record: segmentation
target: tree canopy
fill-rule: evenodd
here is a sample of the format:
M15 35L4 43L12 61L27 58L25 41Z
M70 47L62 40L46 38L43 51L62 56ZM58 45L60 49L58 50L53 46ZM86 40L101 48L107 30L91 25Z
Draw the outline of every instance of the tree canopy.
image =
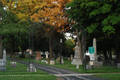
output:
M95 35L91 38L97 37L97 40L101 40L102 42L103 43L107 43L103 41L107 40L111 40L111 38L114 38L113 43L114 41L114 45L116 45L116 47L112 46L110 47L116 49L117 45L118 44L115 44L119 42L115 42L120 40L119 38L119 34L120 34L118 30L119 25L120 21L120 15L119 17L120 11L120 1L118 0L73 0L73 1L69 3L65 6L70 7L72 8L67 11L68 15L69 13L70 18L74 19L75 21L79 22L82 26L78 26L76 28L82 27L83 26L84 27L87 32L88 32L88 36L90 36L89 34L91 34ZM110 42L107 44L111 44L111 42ZM109 46L106 46L106 50L107 48Z

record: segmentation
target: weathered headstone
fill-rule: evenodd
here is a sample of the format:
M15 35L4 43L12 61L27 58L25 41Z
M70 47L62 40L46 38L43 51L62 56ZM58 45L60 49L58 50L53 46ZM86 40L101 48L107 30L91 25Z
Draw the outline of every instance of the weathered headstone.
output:
M36 54L35 60L37 60L41 59L41 52L37 51Z
M46 58L47 60L48 58L48 56L49 52L47 51L45 52Z
M4 59L0 59L0 71L6 71L6 63Z
M55 60L53 59L50 60L50 65L55 65Z
M73 59L73 55L71 55L71 62Z
M79 69L79 64L77 64L76 67L76 69Z
M70 58L68 58L68 61L70 61Z
M30 64L27 69L28 72L37 72L37 71L34 65L32 64Z
M11 64L10 62L11 66L15 68L17 64L17 62L11 62Z
M41 62L46 62L46 60L41 60Z
M6 56L6 50L4 48L3 53L3 58L5 61L5 63L7 63Z
M56 60L57 64L60 60L60 57L59 56Z
M77 41L75 48L75 55L73 60L71 64L76 65L78 68L78 65L82 65L82 62L80 58L80 50L79 52L80 48L78 45L78 43Z
M62 56L61 60L61 64L64 64L64 60Z
M86 65L86 69L92 69L94 67L91 65Z
M6 61L7 63L6 58L6 50L4 48L3 53L3 57L4 58L0 59L0 71L6 71Z
M103 62L93 61L91 61L88 63L94 67L102 67L103 66Z
M117 68L120 69L120 63L117 63Z

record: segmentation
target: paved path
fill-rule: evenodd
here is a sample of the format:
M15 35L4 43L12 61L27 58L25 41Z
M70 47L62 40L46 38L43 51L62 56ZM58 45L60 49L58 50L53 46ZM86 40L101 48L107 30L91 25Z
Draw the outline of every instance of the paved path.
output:
M56 76L58 76L62 78L59 80L107 80L105 79L104 79L92 76L92 74L84 74L72 71L64 69L54 67L50 66L43 65L35 63L34 62L35 67L43 71L47 72ZM8 58L10 59L8 60L11 60L21 63L28 65L29 63L30 62L24 61L22 61Z

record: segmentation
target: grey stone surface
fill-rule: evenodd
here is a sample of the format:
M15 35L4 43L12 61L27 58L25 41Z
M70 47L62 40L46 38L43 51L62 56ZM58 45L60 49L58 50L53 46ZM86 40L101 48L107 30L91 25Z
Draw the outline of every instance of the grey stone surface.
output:
M32 64L30 64L27 69L28 72L37 72L37 71L34 65Z
M4 59L0 59L0 71L6 71L6 63Z
M12 62L10 63L12 67L16 67L17 63L18 62Z
M96 38L94 38L93 41L93 46L95 51L94 55L95 59L95 61L98 61L97 52L97 47Z
M55 60L50 60L50 65L55 65Z
M117 63L117 68L120 69L120 63Z
M78 45L78 43L76 43L75 49L75 53L73 61L72 60L71 64L76 65L82 65L82 62L80 58L80 50L79 52L80 48Z
M86 69L92 69L94 67L91 65L86 65Z
M90 60L89 65L92 65L94 67L99 67L103 66L103 62L93 61L91 61Z
M3 53L3 58L6 64L7 61L6 58L6 50L4 48Z

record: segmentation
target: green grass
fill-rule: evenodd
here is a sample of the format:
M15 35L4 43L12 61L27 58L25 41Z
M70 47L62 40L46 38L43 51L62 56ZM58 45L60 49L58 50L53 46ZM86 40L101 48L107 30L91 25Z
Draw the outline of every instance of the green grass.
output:
M22 75L0 75L0 80L57 80L55 76L51 75L39 75L41 74L37 75L33 74L35 75L24 75L20 74Z
M37 72L27 72L27 70L28 66L23 64L17 63L17 65L14 69L10 64L10 62L8 59L7 62L6 68L7 70L3 72L4 71L0 71L0 80L24 80L22 79L27 80L57 80L57 77L50 74L46 72L40 71L42 70L37 69Z
M114 73L108 74L110 73L106 74L99 74L93 75L99 77L110 80L120 80L120 74Z
M79 69L76 69L76 65L72 65L71 62L72 61L64 60L64 64L59 65L61 64L58 62L57 61L55 65L50 65L43 62L42 63L40 59L39 61L34 61L37 63L50 66L61 68L70 70L75 71L81 73L109 73L116 72L120 72L120 69L115 68L117 67L112 67L106 66L95 68L91 70L87 70L83 69L83 66L81 65L80 64ZM25 59L20 59L23 60L28 61L30 60L23 58ZM32 61L36 59L30 59ZM47 60L48 62L50 61L48 60ZM44 60L46 59L41 59Z

